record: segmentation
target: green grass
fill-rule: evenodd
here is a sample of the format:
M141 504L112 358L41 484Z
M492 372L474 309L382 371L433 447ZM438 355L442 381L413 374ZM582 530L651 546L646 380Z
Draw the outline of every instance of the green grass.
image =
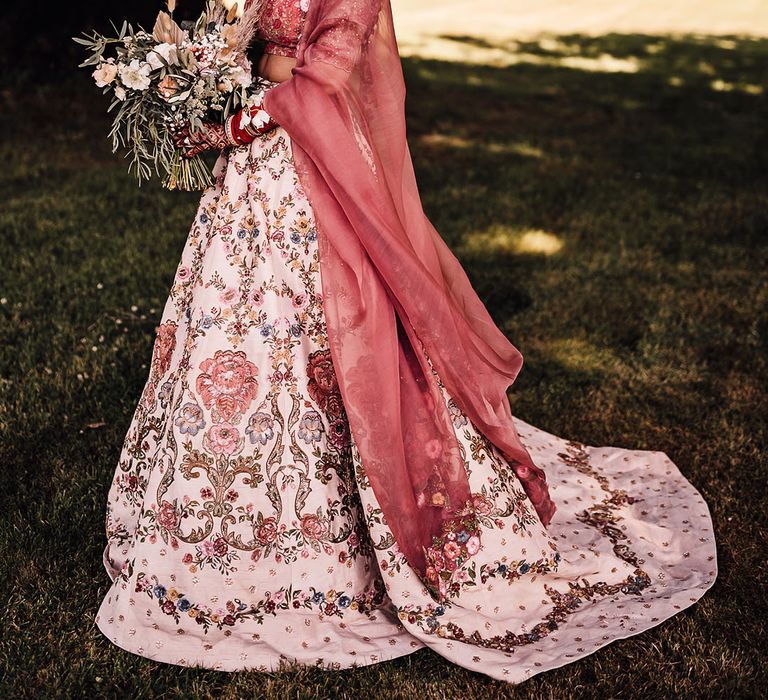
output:
M311 669L233 675L157 664L121 651L100 635L92 621L109 582L101 564L105 499L125 431L144 382L154 334L198 197L135 186L107 145L105 105L84 75L60 85L12 87L1 93L0 210L0 463L3 469L0 511L0 697L342 698L759 697L768 693L764 644L767 640L766 391L768 384L768 150L766 97L752 86L766 83L767 41L607 36L595 39L568 36L560 50L530 44L520 49L548 60L500 69L411 60L406 63L411 144L426 210L458 255L497 322L522 351L527 362L510 395L515 415L552 432L592 444L666 451L711 504L719 547L720 579L702 601L659 627L515 687L460 669L427 649L391 663L334 673ZM561 54L591 57L603 53L638 60L639 71L629 75L564 68Z

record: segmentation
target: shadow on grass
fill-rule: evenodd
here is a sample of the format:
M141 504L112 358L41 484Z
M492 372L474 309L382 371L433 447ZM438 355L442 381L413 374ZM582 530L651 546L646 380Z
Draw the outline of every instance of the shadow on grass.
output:
M750 87L764 85L768 42L730 38L568 37L480 48L504 48L521 60L505 68L406 60L410 140L425 208L460 259L491 313L527 359L511 394L515 414L539 427L586 442L667 451L709 500L716 521L722 574L716 587L698 606L660 627L514 689L449 665L432 654L333 676L319 673L226 675L160 667L112 648L91 626L107 582L100 563L104 501L123 435L147 373L152 338L198 198L134 185L106 144L106 106L83 74L59 84L5 90L0 113L2 172L0 319L0 459L6 468L0 531L5 630L0 647L5 697L33 696L54 686L64 695L123 694L302 696L310 686L321 696L342 697L351 692L406 697L541 697L587 686L591 697L615 695L617 686L632 687L635 695L729 696L755 691L761 660L755 641L765 635L765 604L752 591L766 584L763 446L767 437L763 400L766 383L768 180L765 94ZM72 104L52 120L47 105Z

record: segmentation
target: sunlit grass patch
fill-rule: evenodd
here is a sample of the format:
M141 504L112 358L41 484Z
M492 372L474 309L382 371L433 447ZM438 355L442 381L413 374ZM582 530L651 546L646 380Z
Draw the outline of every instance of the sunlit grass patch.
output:
M562 239L556 235L539 229L518 229L501 225L499 225L488 231L467 234L459 248L459 252L490 254L503 253L541 255L554 255L562 249L564 244Z
M542 149L529 143L512 141L508 142L496 141L490 141L478 142L461 136L435 133L422 135L420 142L423 146L428 147L463 149L480 149L492 154L512 154L530 158L535 158L539 159L545 157Z
M566 369L581 372L596 372L607 373L616 371L621 362L618 356L608 348L588 341L582 338L562 338L550 340L544 347L537 344L535 348L536 352L545 354Z

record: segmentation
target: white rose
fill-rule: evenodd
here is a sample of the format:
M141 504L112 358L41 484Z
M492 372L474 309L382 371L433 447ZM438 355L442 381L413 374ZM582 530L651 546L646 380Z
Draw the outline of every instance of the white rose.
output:
M146 60L151 66L153 70L157 70L166 64L175 65L178 60L176 44L164 43L159 44L147 55ZM161 58L166 62L164 64Z
M119 85L114 88L114 92L117 99L121 101L125 100L126 96L126 94L125 90L121 85L120 87Z
M151 66L147 63L140 63L137 59L133 59L129 64L120 66L119 71L119 75L122 82L126 87L140 91L144 91L149 87L150 83L149 73L151 72Z
M101 88L111 84L117 76L117 67L113 64L105 62L102 62L96 70L92 74L97 86Z
M150 65L152 70L157 70L163 67L164 65L159 55L154 51L152 51L147 54L146 59L147 64Z

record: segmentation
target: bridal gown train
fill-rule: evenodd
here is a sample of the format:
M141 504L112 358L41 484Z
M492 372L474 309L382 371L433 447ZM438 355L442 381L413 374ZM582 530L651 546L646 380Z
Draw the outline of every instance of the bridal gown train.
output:
M546 530L505 458L472 424L440 384L460 444L482 533L480 540L456 525L433 543L433 562L444 588L441 600L433 597L399 551L374 494L350 432L329 353L322 303L317 237L312 209L296 174L288 133L280 127L244 146L224 152L216 163L216 184L203 194L157 332L148 379L132 420L108 497L104 564L112 581L95 619L100 630L121 648L158 661L225 670L275 669L287 661L337 668L381 662L426 647L463 666L513 683L583 657L611 642L649 629L697 601L716 579L716 549L707 503L663 452L592 447L556 437L516 419L521 439L547 477L557 512Z

